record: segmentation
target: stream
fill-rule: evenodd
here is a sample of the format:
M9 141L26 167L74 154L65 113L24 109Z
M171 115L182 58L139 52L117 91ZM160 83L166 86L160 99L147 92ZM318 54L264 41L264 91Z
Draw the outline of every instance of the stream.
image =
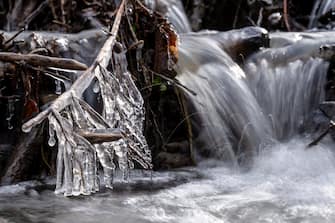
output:
M151 182L150 175L143 177L143 173L133 176L128 184L116 182L114 191L103 191L90 197L70 198L55 195L52 186L48 189L37 182L27 182L10 186L4 186L0 188L0 223L15 222L126 222L335 222L335 155L331 150L331 146L321 145L309 150L304 150L307 142L303 139L295 139L286 143L280 144L265 150L258 156L252 169L247 172L222 165L221 161L209 160L200 163L198 167L165 172L155 172Z

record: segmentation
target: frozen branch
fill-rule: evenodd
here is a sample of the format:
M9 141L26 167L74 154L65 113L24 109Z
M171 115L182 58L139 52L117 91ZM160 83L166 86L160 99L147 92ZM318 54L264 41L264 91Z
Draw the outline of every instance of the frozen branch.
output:
M9 62L21 62L21 61L31 65L37 66L48 67L53 67L65 69L76 70L86 70L88 67L84 64L77 61L73 59L60 58L56 57L52 57L34 54L22 54L7 52L0 52L0 61Z
M22 126L22 131L28 132L35 126L39 124L48 117L49 113L53 111L58 112L62 110L71 103L71 98L73 95L77 97L81 97L83 93L87 88L95 77L96 73L101 72L98 64L103 67L106 68L112 56L113 48L116 41L116 37L118 32L122 16L124 12L126 0L123 0L121 3L115 18L109 38L107 39L96 58L92 64L74 83L68 91L64 93L54 101L50 107L33 118L27 122Z

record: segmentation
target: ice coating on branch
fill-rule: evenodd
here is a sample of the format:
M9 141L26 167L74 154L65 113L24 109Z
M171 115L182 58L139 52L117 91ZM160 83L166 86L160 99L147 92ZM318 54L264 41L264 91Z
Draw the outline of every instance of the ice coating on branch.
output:
M100 86L104 107L104 111L103 116L109 125L113 128L118 128L125 133L126 137L116 142L112 142L113 151L118 158L118 164L126 180L128 173L128 169L132 169L135 161L146 169L151 169L151 154L143 134L143 125L144 117L143 98L135 85L127 68L127 62L125 52L118 53L120 54L114 53L114 59L112 63L113 73L108 71L100 66L101 72L97 76ZM110 152L106 150L107 154L103 153L101 158L106 160L106 156L110 157Z
M99 180L97 166L98 160L103 168L103 177L106 188L113 188L113 176L117 168L121 170L125 181L127 181L129 174L129 170L134 168L136 163L146 169L152 169L151 158L151 154L144 136L143 135L143 126L144 116L143 99L140 93L132 79L131 75L127 69L127 62L125 53L113 53L112 66L112 72L99 65L99 72L95 72L97 80L94 85L98 88L102 98L104 106L102 116L93 110L87 103L73 95L69 106L59 113L53 110L49 116L49 145L56 145L55 136L57 136L58 147L57 168L56 193L67 196L88 195L99 190ZM111 133L113 129L117 129L123 133L124 137L116 141L93 144L80 134L84 131L94 133Z

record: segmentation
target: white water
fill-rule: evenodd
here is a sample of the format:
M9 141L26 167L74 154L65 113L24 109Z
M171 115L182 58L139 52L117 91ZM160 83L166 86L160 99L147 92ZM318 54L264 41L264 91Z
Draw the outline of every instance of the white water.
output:
M273 137L279 140L292 138L297 134L307 128L306 124L313 119L313 111L317 110L324 97L324 86L326 82L326 75L328 67L328 63L319 58L312 58L305 60L300 59L278 66L273 66L273 61L264 59L254 62L247 63L246 70L250 87L254 93L260 106L270 121L273 131Z
M144 1L147 7L153 10L158 11L163 14L174 27L178 33L183 33L190 32L191 30L191 26L189 21L184 10L184 8L181 0L146 0Z
M202 134L206 141L206 148L216 155L222 158L227 157L235 162L235 157L234 152L244 143L250 148L254 148L261 144L262 138L270 138L266 135L271 135L271 129L255 98L244 80L246 75L241 68L236 64L232 60L220 47L219 42L204 34L203 36L182 36L181 41L179 64L180 73L178 79L185 85L197 93L192 99L196 107L198 113L204 122ZM241 143L238 142L242 139Z
M115 190L103 192L93 196L79 199L66 199L54 195L52 190L40 191L34 187L14 185L0 188L0 222L55 222L59 223L86 222L204 222L293 222L335 222L335 158L331 146L321 145L309 150L305 150L305 146L309 141L299 139L264 150L256 159L255 164L249 172L243 172L223 166L221 161L209 160L204 163L200 163L198 168L171 172L155 173L151 184L150 178L140 175L134 176L128 185L115 183Z
M307 40L314 43L305 44L304 37L300 36L300 40L276 48L263 50L245 62L244 71L228 56L222 48L221 42L227 38L221 34L204 33L196 35L183 35L181 38L178 79L189 88L198 93L196 96L190 96L202 121L201 132L206 149L216 157L232 159L235 163L237 159L247 156L248 160L251 155L255 155L267 145L277 141L290 139L305 130L322 100L323 102L328 63L320 58L314 58L315 54L306 60L307 52L317 50L326 41L321 39ZM305 52L299 55L299 50Z

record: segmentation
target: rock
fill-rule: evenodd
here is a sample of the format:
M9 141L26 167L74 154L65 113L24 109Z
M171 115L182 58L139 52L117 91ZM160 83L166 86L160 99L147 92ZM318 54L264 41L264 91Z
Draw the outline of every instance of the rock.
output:
M155 157L154 161L159 165L154 165L161 169L168 169L177 168L181 167L188 166L192 165L192 162L189 156L190 155L188 155L177 153L161 152Z
M167 152L174 153L178 153L187 154L189 151L189 142L185 140L186 141L176 142L169 143L163 146L163 150Z
M12 146L8 144L0 144L0 175L1 175L4 169L7 162L8 158L10 155L10 151L12 150Z

